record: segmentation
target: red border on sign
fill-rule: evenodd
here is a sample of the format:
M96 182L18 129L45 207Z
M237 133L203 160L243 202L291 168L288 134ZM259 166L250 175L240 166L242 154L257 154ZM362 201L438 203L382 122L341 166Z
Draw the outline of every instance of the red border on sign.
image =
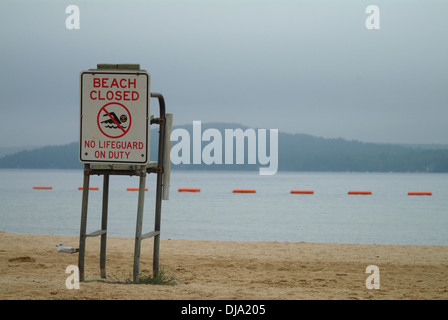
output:
M122 137L129 132L132 122L131 114L127 108L122 104L117 102L110 102L102 107L98 113L97 119L97 123L98 127L103 134L108 137L114 139ZM118 136L112 136L107 134L101 129L100 120L100 115L103 110L110 116L109 112L104 108L112 104L116 104L124 108L127 112L129 116L129 124L127 128L127 130L125 130L121 127L119 123L117 123L111 116L111 121L112 119L119 128L123 131L123 134L122 134Z

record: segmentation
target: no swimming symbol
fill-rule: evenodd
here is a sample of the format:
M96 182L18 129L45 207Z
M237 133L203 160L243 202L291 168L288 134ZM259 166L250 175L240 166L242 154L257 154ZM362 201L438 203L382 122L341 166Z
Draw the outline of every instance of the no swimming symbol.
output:
M106 136L110 138L118 138L122 137L129 132L132 122L131 114L127 108L123 104L116 102L112 102L103 106L100 110L97 117L97 122L99 130Z

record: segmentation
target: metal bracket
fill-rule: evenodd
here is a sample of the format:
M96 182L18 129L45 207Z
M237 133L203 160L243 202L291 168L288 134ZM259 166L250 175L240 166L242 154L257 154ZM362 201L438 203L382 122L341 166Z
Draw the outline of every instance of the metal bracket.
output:
M151 120L150 123L151 124L164 124L166 123L165 119L161 118L155 118Z

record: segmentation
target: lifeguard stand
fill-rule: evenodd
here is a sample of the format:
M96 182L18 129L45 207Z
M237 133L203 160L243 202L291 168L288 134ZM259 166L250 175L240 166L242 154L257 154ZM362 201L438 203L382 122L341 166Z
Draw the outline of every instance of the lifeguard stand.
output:
M86 241L88 237L101 236L100 255L100 278L106 278L106 252L109 182L110 175L126 175L139 177L138 203L136 224L133 275L133 282L138 283L141 243L143 239L154 238L153 263L153 272L155 276L159 271L159 260L162 200L169 200L170 166L170 153L171 145L170 136L172 129L172 114L166 114L164 95L149 91L149 74L140 68L139 64L98 64L96 69L90 69L87 73L91 75L117 75L118 79L113 83L118 90L126 86L125 75L139 80L147 78L147 84L141 86L142 89L134 94L130 91L120 91L120 95L112 90L106 91L102 99L99 91L90 91L90 99L94 99L93 103L105 104L100 111L93 110L93 114L97 112L97 119L92 119L91 122L96 121L99 131L92 136L101 136L100 131L107 137L119 141L119 134L125 135L130 131L132 112L131 106L137 96L143 100L142 109L138 112L146 112L146 119L147 125L159 125L158 154L158 161L149 161L149 128L146 128L146 136L140 137L147 143L144 150L139 150L143 159L118 161L107 159L101 159L101 153L97 150L98 159L93 157L94 152L92 146L100 143L93 140L86 141L83 125L89 113L83 113L84 97L88 95L83 84L83 73L81 73L81 117L80 159L84 164L84 170L78 266L79 270L79 280L84 282L84 269ZM102 213L101 228L102 229L86 234L90 175L103 175ZM142 229L146 176L152 173L157 174L154 230L143 234ZM111 115L105 107L115 103L117 108L123 107L123 113L128 112L127 116L121 119L129 122L125 130L120 124L120 120L113 120ZM110 116L109 122L123 131L114 136L102 131L100 117L102 111ZM150 98L156 98L159 104L160 114L157 119L150 114L149 103ZM88 152L82 149L82 142L92 149L92 158L88 157ZM100 87L102 81L95 81L93 87ZM128 96L128 108L122 100ZM105 88L110 88L110 85L105 84ZM129 83L136 85L132 79ZM137 117L134 122L142 120Z

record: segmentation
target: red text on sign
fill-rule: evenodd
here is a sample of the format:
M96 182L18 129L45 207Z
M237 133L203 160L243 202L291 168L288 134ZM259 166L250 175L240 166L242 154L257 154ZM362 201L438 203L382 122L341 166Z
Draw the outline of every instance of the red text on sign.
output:
M123 149L140 150L144 148L144 144L142 142L132 141L112 141L108 140L104 141L99 140L98 143L98 148L103 149L109 149L107 148L116 149ZM87 148L93 148L97 147L97 144L95 140L85 140L84 143L84 147Z
M139 99L139 92L132 90L92 90L90 93L90 100L105 100L128 101L135 101ZM120 79L103 77L93 77L93 87L101 89L136 89L136 83L137 79L125 78Z
M124 78L119 80L115 78L114 77L111 81L109 78L93 78L93 87L98 88L120 88L124 89L127 88L131 88L135 89L136 87L136 79Z
M95 151L95 158L100 159L129 159L130 152L120 151L108 151L110 152L102 151Z
M91 100L107 100L128 101L135 101L139 99L139 93L136 91L108 91L106 92L98 90L99 91L93 90L90 92L90 96Z

